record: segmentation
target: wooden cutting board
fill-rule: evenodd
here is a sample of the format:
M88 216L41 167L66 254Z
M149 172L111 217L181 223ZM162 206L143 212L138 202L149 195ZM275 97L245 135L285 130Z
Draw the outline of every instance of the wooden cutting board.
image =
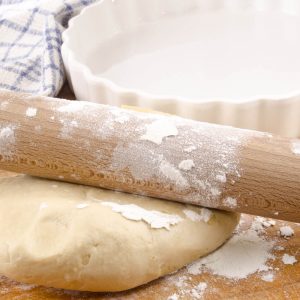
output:
M83 299L146 299L165 299L174 294L178 295L178 299L202 299L206 300L227 299L249 299L253 300L278 299L300 299L300 255L298 251L300 248L300 225L286 222L277 221L275 226L271 227L265 229L264 236L268 239L273 239L278 247L280 245L285 249L281 250L274 250L272 253L275 257L271 264L273 268L274 282L266 282L262 280L261 273L257 273L250 276L245 279L234 281L206 272L199 275L190 275L185 268L174 274L160 279L138 288L122 293L91 293L59 290L51 288L39 287L22 284L8 279L0 275L0 299L6 300L35 299L43 300L54 299L72 299L76 300ZM279 228L285 225L289 225L294 229L295 235L289 239L285 239L278 234ZM284 253L295 256L299 261L294 265L284 265L281 259ZM242 217L242 224L239 230L245 230L250 227L255 217L244 215ZM202 296L193 294L193 289L201 282L206 282L207 287L204 291ZM74 98L66 86L61 95L63 98ZM12 176L12 173L0 171L0 177Z

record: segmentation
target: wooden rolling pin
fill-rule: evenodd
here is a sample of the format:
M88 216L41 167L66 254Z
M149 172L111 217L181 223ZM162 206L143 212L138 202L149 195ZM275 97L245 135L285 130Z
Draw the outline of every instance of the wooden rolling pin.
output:
M0 96L0 169L82 184L210 207L300 222L300 141L283 138L265 133L193 121L173 116L144 113L86 102L65 100L1 91Z

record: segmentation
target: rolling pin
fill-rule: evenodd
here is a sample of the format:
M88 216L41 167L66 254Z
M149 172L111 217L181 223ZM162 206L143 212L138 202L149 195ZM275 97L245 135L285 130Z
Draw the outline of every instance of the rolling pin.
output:
M199 122L168 115L145 113L82 101L73 101L1 91L0 96L0 169L63 181L70 182L170 200L213 208L300 222L300 141L280 137L265 133Z

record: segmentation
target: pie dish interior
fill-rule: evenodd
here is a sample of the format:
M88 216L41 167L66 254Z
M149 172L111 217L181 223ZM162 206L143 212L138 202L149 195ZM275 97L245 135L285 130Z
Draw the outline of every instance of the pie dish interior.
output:
M194 119L275 132L286 135L298 135L300 126L299 122L291 124L300 93L300 14L300 2L296 0L209 0L103 0L87 8L78 16L71 20L69 28L64 34L63 56L68 76L77 98L115 105L135 105L176 114ZM282 127L294 127L293 134L287 131ZM277 122L285 124L279 127Z

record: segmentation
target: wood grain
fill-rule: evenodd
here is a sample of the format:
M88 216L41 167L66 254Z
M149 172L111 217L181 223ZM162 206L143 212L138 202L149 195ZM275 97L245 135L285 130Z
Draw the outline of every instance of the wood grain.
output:
M276 240L276 245L282 245L286 250L274 253L276 258L272 265L275 270L278 266L279 270L275 272L275 277L274 282L265 282L261 280L259 274L255 274L246 279L236 282L232 282L224 278L207 273L195 276L187 274L184 269L169 277L160 279L142 287L124 293L112 294L86 293L80 293L51 289L43 287L29 287L0 276L0 300L18 300L22 299L39 300L48 300L52 299L59 300L108 299L113 300L128 299L162 300L175 293L179 293L185 291L203 281L207 283L208 287L202 298L204 300L232 299L233 300L284 300L296 300L300 299L300 263L293 266L283 265L281 259L284 252L295 256L300 261L300 256L298 252L300 248L300 226L297 224L278 221L275 227L266 229L265 237L269 239ZM289 225L295 230L295 236L288 240L278 237L278 229L284 225ZM190 275L189 286L184 289L180 289L175 284L185 275ZM255 217L245 215L241 218L245 221L241 228L242 230L248 228ZM63 91L62 98L74 99L73 95L66 86ZM12 176L15 174L8 172L0 171L0 177ZM190 295L180 296L180 299L191 299Z
M261 300L288 299L286 300L300 299L300 262L293 265L284 265L281 260L283 254L286 253L293 255L300 261L300 224L277 221L275 227L267 228L264 235L267 239L275 241L277 246L282 245L285 250L277 251L272 251L276 259L267 263L273 268L274 278L274 282L266 282L261 279L261 274L257 273L252 275L245 279L234 281L206 272L199 275L190 275L185 268L174 274L157 280L138 288L122 293L98 293L80 292L60 290L51 288L30 286L19 283L0 275L0 300L18 300L22 299L39 300L48 300L52 299L61 300L81 300L85 299L94 300L98 299L115 300L136 300L140 299L151 300L165 300L176 292L180 299L192 300L193 298L190 291L194 288L201 282L206 282L208 286L201 299L206 300L222 300L226 299L239 300ZM295 236L288 240L278 236L279 227L289 225L295 230ZM247 215L243 215L242 220L242 224L239 230L243 231L250 227L254 217ZM185 286L175 285L183 279L183 276L189 277ZM0 178L15 175L11 173L0 171Z
M300 222L300 156L292 152L292 141L288 139L252 131L213 125L187 120L172 119L175 124L184 124L187 141L191 132L196 143L202 143L203 137L209 138L209 142L193 152L194 158L200 159L203 167L196 166L185 175L198 179L192 182L188 181L188 187L178 189L178 184L162 175L148 163L135 168L143 168L152 174L141 179L134 176L129 168L112 169L114 151L118 145L135 145L137 138L137 127L148 122L140 112L133 112L100 105L91 105L72 112L60 109L70 101L15 94L8 92L1 94L0 101L3 105L0 111L0 124L14 126L14 144L5 149L14 153L0 155L0 168L10 171L19 172L42 177L95 186L138 194L210 207ZM196 182L208 180L203 171L208 175L216 170L214 162L219 159L218 150L210 146L210 141L217 145L218 139L223 142L217 147L232 147L223 138L228 135L233 138L241 136L243 141L236 151L237 161L236 168L240 176L235 173L226 173L227 181L220 188L218 197L212 197L212 189L202 189ZM159 151L164 156L172 153L170 159L177 163L186 159L187 155L182 149L176 136L164 143L164 151L153 144L150 150ZM126 126L107 118L116 113L132 119ZM25 113L30 106L38 110L38 115L29 118ZM229 197L237 200L237 206L228 205L224 200ZM148 146L142 145L135 154L140 157ZM204 131L192 131L197 127L206 126ZM110 132L108 137L101 136L101 129L104 134ZM214 150L214 158L209 157ZM211 164L205 162L211 158ZM166 119L173 118L165 115ZM212 135L207 135L208 130Z

